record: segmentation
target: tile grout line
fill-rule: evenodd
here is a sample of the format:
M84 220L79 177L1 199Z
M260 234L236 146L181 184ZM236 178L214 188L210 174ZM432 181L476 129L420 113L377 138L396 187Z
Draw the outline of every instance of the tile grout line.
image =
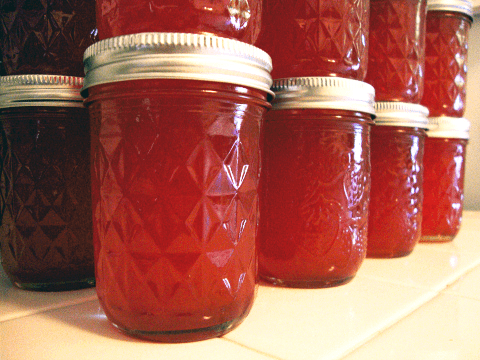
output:
M253 351L264 356L266 356L272 359L279 360L287 360L276 356L254 348L252 348L246 345L233 340L225 337L221 337L218 339L224 340L226 341L242 347L251 351Z

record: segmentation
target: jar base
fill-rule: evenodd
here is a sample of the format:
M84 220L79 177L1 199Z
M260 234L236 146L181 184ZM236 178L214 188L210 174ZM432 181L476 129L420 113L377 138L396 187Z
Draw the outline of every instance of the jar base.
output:
M405 257L409 255L413 252L413 248L412 250L410 250L399 252L389 252L369 253L367 249L367 253L366 257L368 258L381 259L385 259L400 258Z
M447 242L452 242L455 237L455 235L425 235L420 238L420 242L428 242L432 243Z
M166 331L148 331L127 329L113 322L111 322L114 327L123 333L129 336L141 339L163 343L183 343L200 341L222 336L235 328L243 321L246 316L246 313L244 316L221 324L205 328L184 330Z
M354 277L354 275L345 278L328 280L323 279L321 280L295 280L281 279L273 277L260 275L260 279L272 285L283 287L296 288L325 288L334 287L346 284L351 281Z
M83 279L72 281L63 281L43 283L31 283L14 281L13 284L17 287L24 290L28 290L42 292L56 292L72 290L76 290L88 288L95 286L95 277L89 277Z

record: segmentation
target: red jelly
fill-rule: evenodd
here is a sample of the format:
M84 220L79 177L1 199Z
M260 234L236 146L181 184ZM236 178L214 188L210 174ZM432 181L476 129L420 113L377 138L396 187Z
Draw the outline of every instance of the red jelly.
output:
M402 103L376 103L376 125L372 128L371 137L371 190L367 257L388 258L405 256L411 253L420 238L422 215L423 187L423 156L428 110L421 105Z
M236 39L251 44L255 44L260 30L263 0L133 0L96 0L96 9L98 28L98 36L102 39L123 35L145 32L176 32L206 34Z
M369 34L369 0L349 0L345 1L331 0L316 0L312 1L302 0L287 1L271 0L264 0L264 7L261 31L258 46L268 52L272 57L274 67L272 73L273 78L281 78L311 76L335 76L361 80L365 78L367 70Z
M267 114L264 128L262 148L262 172L260 189L260 220L257 244L259 261L259 276L264 280L278 285L294 287L325 287L338 285L351 281L365 258L366 248L370 183L369 138L373 108L374 90L368 84L353 80L334 78L295 78L276 82L273 87L276 95L273 105L274 110Z
M438 117L440 118L430 118L430 122L435 127L427 132L427 137L425 141L424 166L424 193L421 241L438 242L453 240L460 229L463 209L466 150L469 134L469 121L463 118Z
M428 2L427 23L426 49L425 88L422 104L428 107L432 117L444 116L455 117L462 117L465 111L467 68L468 34L472 21L472 3L464 0L436 0Z
M376 101L396 101L412 103L420 103L424 90L425 45L426 0L370 0L370 41L368 57L368 73L365 81L374 86L376 94Z
M13 283L20 288L45 291L64 290L93 286L94 282L90 180L90 130L87 110L83 106L80 91L84 79L59 76L23 75L0 77L0 174L0 199L1 231L0 240L3 268Z
M32 0L22 1L0 1L0 75L31 74L51 74L75 76L84 76L82 57L85 49L96 40L95 9L95 0L57 1Z
M268 55L252 46L232 40L187 34L157 34L144 34L100 42L86 52L86 101L92 120L92 182L97 293L106 315L115 326L131 335L166 342L194 341L222 335L237 326L249 312L254 299L256 272L255 239L257 224L259 163L259 138L261 121L269 105L266 99L271 83L269 72L272 66ZM146 53L149 59L149 67L143 66Z

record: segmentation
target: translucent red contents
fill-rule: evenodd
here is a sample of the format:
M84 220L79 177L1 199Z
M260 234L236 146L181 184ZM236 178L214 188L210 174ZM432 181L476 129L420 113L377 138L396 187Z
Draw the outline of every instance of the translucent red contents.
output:
M260 191L260 219L258 240L259 274L262 279L279 285L297 287L327 287L345 283L353 278L364 259L366 251L370 181L369 141L370 117L364 114L345 111L310 109L297 110L275 110L270 112L265 123L262 148L262 171Z
M420 103L424 89L425 57L426 0L370 0L370 39L368 57L368 71L365 81L374 86L376 101L398 101L412 103Z
M145 32L177 32L207 34L236 39L246 43L255 44L260 30L262 11L262 0L238 0L234 1L228 0L139 0L96 0L96 8L98 32L100 40L116 36Z
M405 256L411 253L420 239L421 231L423 191L423 158L425 135L425 130L415 128L388 126L373 126L371 134L371 190L367 257L391 258Z
M75 76L84 77L83 63L83 52L96 40L95 5L95 0L59 1L37 1L0 1L0 63L0 75L33 74L50 74Z
M463 117L465 109L467 70L468 35L472 20L466 15L459 13L439 11L428 11L427 16L426 53L425 84L424 96L421 103L429 108L429 115L433 117L442 116Z
M261 31L258 46L267 52L272 58L273 64L272 77L276 79L281 78L311 76L337 76L361 80L365 78L368 60L369 26L369 0L352 0L342 1L332 0L316 1L298 0L290 1L264 0L264 8Z
M138 80L91 87L87 101L92 121L92 182L97 293L105 313L115 326L134 336L169 342L193 341L221 335L239 324L250 310L254 297L256 274L255 239L257 227L259 160L259 136L261 120L268 106L264 92L227 84L180 80Z
M465 165L467 139L439 138L428 137L425 141L424 168L424 193L421 241L452 241L460 229L463 209L463 197Z
M0 240L3 268L8 276L18 287L35 290L65 290L90 286L94 285L94 258L92 242L91 198L90 187L90 130L87 110L82 108L39 107L18 107L0 110L0 149L1 153L0 162L1 177L0 182L0 198L1 232Z

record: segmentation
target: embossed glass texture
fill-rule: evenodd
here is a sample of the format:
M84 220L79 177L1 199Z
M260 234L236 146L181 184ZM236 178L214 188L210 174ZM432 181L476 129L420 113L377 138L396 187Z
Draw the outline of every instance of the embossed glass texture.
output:
M0 184L1 235L0 240L3 268L13 283L22 288L37 290L64 290L94 285L94 264L93 257L90 178L90 134L87 110L82 108L36 107L18 107L0 110L1 133L0 140L1 157L0 162L1 177Z
M421 103L427 107L431 117L441 116L462 117L465 111L467 71L468 39L468 35L472 20L466 15L459 13L440 11L428 11L427 16L425 80L424 96Z
M0 75L31 74L52 74L84 77L83 64L83 54L87 47L96 40L95 9L95 0L0 0Z
M104 311L115 326L132 335L159 341L178 342L198 340L221 335L238 325L248 313L253 303L256 277L255 238L257 232L260 122L268 106L264 92L227 84L182 80L136 80L91 87L87 100L92 122L92 181L97 292Z
M258 46L267 52L272 58L273 64L272 77L275 79L292 77L315 76L337 76L360 80L364 80L367 70L369 34L369 0L348 0L344 1L332 0L294 0L264 0L264 7L262 27Z
M410 103L420 103L424 91L425 57L426 0L370 0L370 41L368 59L368 71L365 81L374 86L376 93L376 101L398 101Z
M96 10L99 36L101 40L116 36L145 32L175 32L207 34L235 39L252 44L256 43L260 29L262 14L263 0L127 0L97 0Z
M464 139L446 138L431 138L427 137L425 141L424 166L424 186L423 215L422 222L421 241L452 241L457 234L461 225L463 207L466 148L468 140Z
M262 138L262 172L260 188L260 219L257 245L260 278L278 285L297 287L328 287L346 283L354 277L365 257L366 249L370 187L369 134L371 117L350 111L302 109L298 110L272 110L267 115Z
M420 239L421 231L423 192L423 158L425 135L425 130L415 128L377 125L372 128L371 135L371 189L367 257L389 258L406 256L411 253Z

